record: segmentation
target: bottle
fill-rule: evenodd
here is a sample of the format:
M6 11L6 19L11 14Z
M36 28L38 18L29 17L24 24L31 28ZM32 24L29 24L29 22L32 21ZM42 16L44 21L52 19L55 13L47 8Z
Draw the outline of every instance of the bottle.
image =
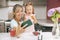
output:
M38 39L38 40L42 40L42 30L39 30L41 31L37 31L39 32Z

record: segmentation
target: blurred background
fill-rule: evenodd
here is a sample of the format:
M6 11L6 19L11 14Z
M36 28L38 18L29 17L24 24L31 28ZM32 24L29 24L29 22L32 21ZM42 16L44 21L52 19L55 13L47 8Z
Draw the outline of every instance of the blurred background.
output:
M46 8L47 0L4 0L0 0L0 19L6 20L10 19L10 16L8 16L12 9L12 8L15 4L19 4L22 5L29 2L30 1L33 3L35 10L35 12L37 19L46 19ZM4 15L3 16L3 14L4 14Z
M51 23L45 19L47 18L46 13L47 11L46 10L47 10L47 0L0 0L0 32L8 32L10 26L10 22L12 18L12 14L11 13L12 13L12 9L13 9L13 7L15 4L19 4L22 5L29 2L29 1L31 1L33 4L34 5L34 11L35 11L36 17L41 26L42 25L44 28L43 28L43 31L51 31L52 28L51 26L49 26ZM46 25L47 24L47 25ZM49 25L48 24L49 24ZM48 25L48 26L47 25Z
M57 34L60 33L60 28L58 32L58 29L60 27L60 22L59 21L60 19L58 20L58 23L57 23L58 25L55 24L51 19L51 17L48 16L48 12L50 16L53 13L54 10L49 11L50 9L55 8L60 12L60 0L0 0L0 33L2 33L3 31L4 35L3 34L1 35L1 34L0 34L0 38L1 38L5 40L4 38L6 38L7 39L5 36L7 36L9 40L10 37L8 37L8 35L5 35L5 33L9 33L9 30L10 30L10 23L13 17L12 17L13 15L12 15L12 9L13 9L13 7L15 4L19 4L21 5L24 6L24 4L28 3L29 1L33 3L33 6L34 6L34 12L36 15L35 15L41 28L42 27L42 32L44 32L43 35L41 35L41 37L38 37L38 40L41 38L43 38L43 40L48 39L48 40L50 39L51 40L52 37L51 37L52 36L51 33L55 34L55 33L57 33ZM59 36L55 36L55 38L58 40L58 39L60 39ZM56 30L52 31L52 28L54 28L55 27L57 29L57 31ZM46 33L48 36L46 36ZM29 35L28 35L28 38L29 38ZM32 35L30 35L30 38ZM54 37L53 38L55 40ZM23 11L24 11L24 8ZM37 26L37 27L39 27ZM21 37L21 38L23 38ZM49 11L49 12L48 11ZM56 26L56 27L55 26ZM31 30L32 31L32 30ZM41 32L41 31L40 31ZM55 32L56 31L56 32ZM2 35L3 35L3 36ZM50 36L50 37L49 37ZM4 38L3 38L4 37ZM19 37L18 37L19 38ZM15 39L14 39L15 40ZM42 39L41 40L42 40Z

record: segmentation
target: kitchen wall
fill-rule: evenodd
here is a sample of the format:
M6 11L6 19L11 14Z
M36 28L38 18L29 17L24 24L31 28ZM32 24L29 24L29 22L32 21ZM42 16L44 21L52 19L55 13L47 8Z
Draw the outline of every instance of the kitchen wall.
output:
M34 6L45 6L47 4L47 0L27 0L23 0L24 3L28 3L30 1L32 2Z
M0 0L0 7L6 7L7 5L7 4L6 0Z
M35 9L35 14L36 14L36 17L37 19L46 19L46 6L34 6L34 9ZM8 17L8 14L12 11L12 7L0 8L0 19L3 19L6 20L9 19L10 17ZM12 2L12 3L10 2L9 5L11 5L13 3L14 4L14 2ZM22 4L23 5L23 3L21 1L20 4ZM11 3L11 4L10 3Z
M46 19L46 6L39 6L35 7L35 12L37 19Z
M33 7L35 8L35 12L37 19L46 19L46 6L36 6L38 7ZM11 11L13 9L9 8L0 8L0 19L8 20L6 19L8 19L8 15Z
M21 1L16 2L16 1L13 2L9 1L8 4L9 7L4 7L0 8L0 19L6 20L11 19L9 17L9 13L11 13L14 5L17 4L23 5L23 2ZM11 16L11 15L10 14L10 16Z

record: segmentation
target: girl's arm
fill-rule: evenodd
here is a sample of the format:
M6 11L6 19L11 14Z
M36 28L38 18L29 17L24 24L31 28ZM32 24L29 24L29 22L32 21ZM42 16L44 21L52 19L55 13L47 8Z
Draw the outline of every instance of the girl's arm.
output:
M35 16L33 14L31 17L34 21L34 23L37 23L38 22Z

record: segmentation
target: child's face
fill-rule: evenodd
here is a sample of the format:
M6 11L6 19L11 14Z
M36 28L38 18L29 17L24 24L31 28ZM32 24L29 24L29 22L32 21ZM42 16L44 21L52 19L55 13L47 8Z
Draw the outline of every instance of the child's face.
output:
M22 16L22 12L23 12L21 7L18 7L16 10L15 17L16 15L16 19L20 20L21 16Z
M26 5L26 13L28 14L32 14L33 10L33 9L32 5L28 5L27 7Z

